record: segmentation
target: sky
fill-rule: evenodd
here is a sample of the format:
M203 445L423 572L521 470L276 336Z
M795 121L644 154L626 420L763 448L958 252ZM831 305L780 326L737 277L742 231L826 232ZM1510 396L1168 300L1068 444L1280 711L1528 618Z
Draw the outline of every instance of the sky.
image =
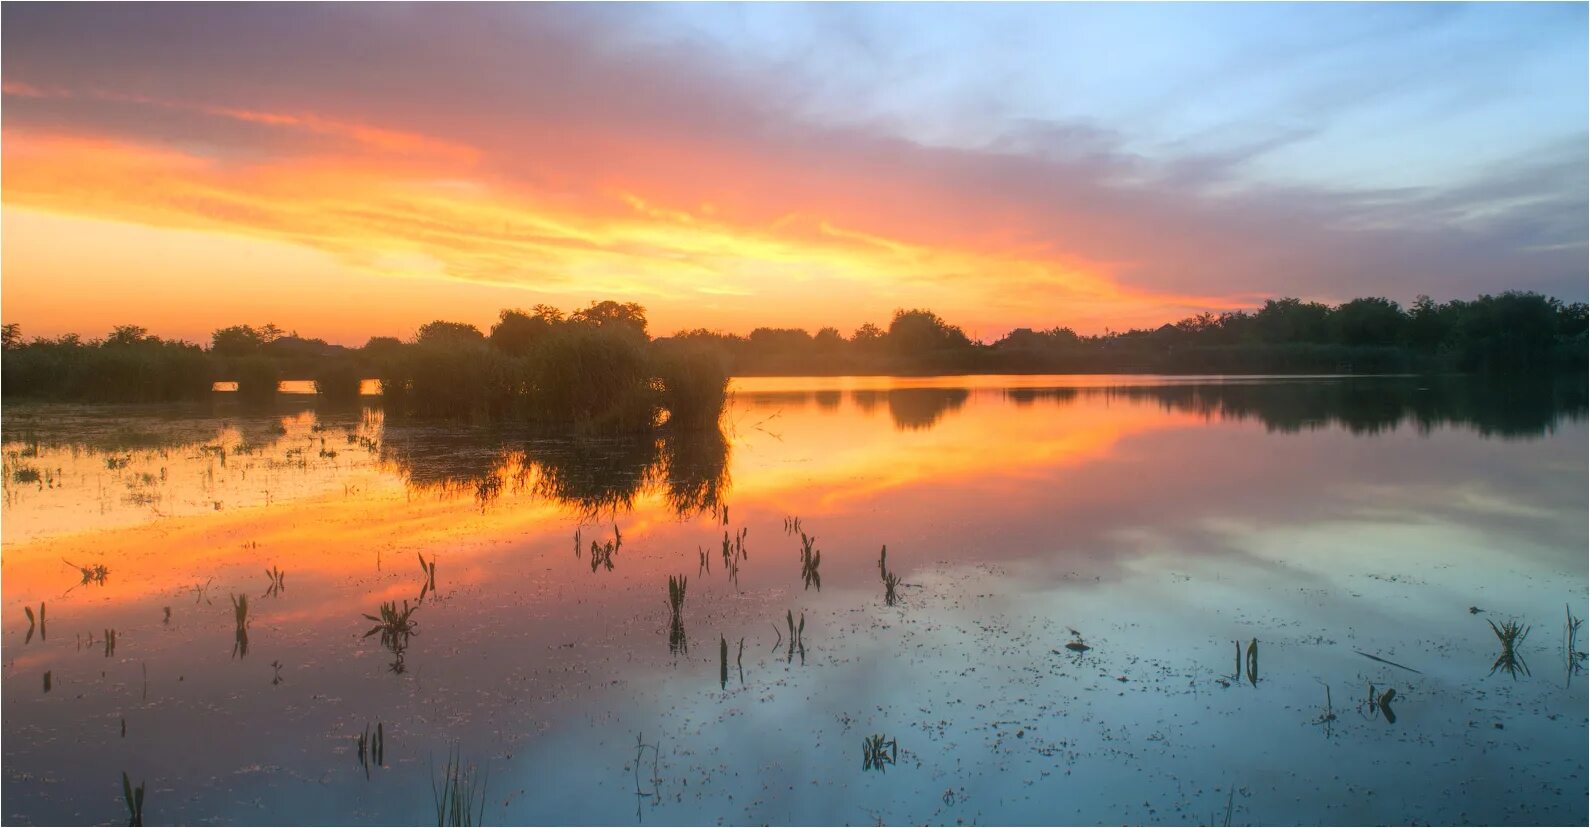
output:
M218 326L272 322L305 335L355 345L372 335L404 335L438 317L489 327L500 308L634 300L648 307L654 335L697 326L742 333L754 327L886 324L895 308L928 307L986 340L1017 327L1123 330L1290 296L1334 302L1360 296L1460 298L1517 288L1582 302L1587 284L1587 24L1585 4L324 4L6 4L0 10L0 315L30 335L99 334L122 322L201 342Z

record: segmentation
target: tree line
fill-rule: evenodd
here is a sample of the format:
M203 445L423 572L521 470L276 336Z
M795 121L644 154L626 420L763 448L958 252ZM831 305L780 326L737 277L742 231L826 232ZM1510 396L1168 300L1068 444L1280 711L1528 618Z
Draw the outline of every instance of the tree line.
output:
M728 360L733 373L745 375L816 374L1008 373L1395 373L1436 372L1500 374L1586 370L1586 307L1524 291L1438 303L1423 295L1406 308L1386 298L1358 298L1335 306L1293 298L1271 299L1255 310L1200 314L1152 328L1084 336L1067 327L1019 328L992 342L976 341L929 309L897 310L887 328L865 323L847 337L837 329L757 328L744 337L700 329L678 333L671 339L714 350Z
M1406 308L1386 298L1359 298L1335 306L1293 298L1271 299L1255 310L1199 315L1153 328L1084 336L1067 327L1019 328L992 342L981 342L928 309L898 310L886 328L864 323L848 336L836 329L758 328L743 336L698 329L652 339L645 308L633 302L600 301L568 313L547 305L504 310L486 332L468 323L439 320L421 326L410 339L378 335L355 349L297 336L274 325L224 327L213 332L208 346L157 337L135 324L118 326L102 339L86 340L76 335L25 340L17 324L4 324L0 388L7 396L100 401L160 401L207 396L216 381L236 381L242 397L269 398L283 379L310 379L327 400L356 400L363 379L377 379L389 409L401 413L632 425L657 421L665 410L675 422L715 417L722 409L728 375L1099 372L1228 373L1382 373L1433 372L1512 374L1586 371L1586 305L1515 291L1440 304L1422 295Z

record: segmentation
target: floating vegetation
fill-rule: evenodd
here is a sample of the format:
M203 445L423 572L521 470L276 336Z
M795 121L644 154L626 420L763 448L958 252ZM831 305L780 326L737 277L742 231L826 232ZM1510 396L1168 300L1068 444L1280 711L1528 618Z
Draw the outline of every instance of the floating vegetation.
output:
M1256 686L1258 678L1258 647L1256 637L1250 643L1247 650L1247 676L1252 686Z
M130 778L124 770L122 776L124 799L129 812L129 826L143 826L143 811L145 788L145 783L141 782L136 788L131 784Z
M235 624L235 640L233 657L246 657L248 648L248 634L247 630L248 618L248 603L247 596L243 594L231 595L231 600L234 608Z
M686 597L687 577L683 575L669 576L668 589L668 604L670 611L670 637L669 644L670 652L676 655L688 651L688 643L682 617L682 612Z
M125 469L132 459L130 455L118 457L112 456L105 458L105 465L107 470L118 470Z
M38 469L30 466L20 466L13 471L12 478L15 483L39 483L42 477Z
M821 584L819 569L821 558L821 552L814 547L816 537L809 537L802 531L800 535L802 545L801 556L802 577L805 589L815 586L820 592Z
M1074 629L1067 628L1074 639L1064 645L1066 649L1078 654L1084 653L1092 649L1089 645L1085 644L1080 633Z
M80 571L81 581L78 586L92 584L104 585L108 574L108 569L102 564L97 564L90 566L85 566L72 563L63 559L67 565Z
M1521 670L1526 677L1530 675L1529 668L1517 651L1517 647L1526 639L1530 630L1529 626L1520 626L1517 621L1510 620L1499 626L1493 621L1487 620L1500 643L1502 648L1489 673L1493 675L1500 669L1516 679Z
M863 771L875 770L886 773L886 767L896 764L898 747L896 739L886 739L885 735L875 734L865 738L863 746Z
M483 772L478 772L473 764L465 765L460 758L456 744L449 754L448 763L439 783L433 776L432 782L437 821L438 826L471 826L481 824L484 810L487 778Z
M273 566L265 571L269 580L269 585L265 593L266 597L278 597L284 590L284 572Z
M367 722L363 733L356 736L356 749L358 762L365 771L368 780L371 767L384 767L384 727L382 723L378 722L373 733Z

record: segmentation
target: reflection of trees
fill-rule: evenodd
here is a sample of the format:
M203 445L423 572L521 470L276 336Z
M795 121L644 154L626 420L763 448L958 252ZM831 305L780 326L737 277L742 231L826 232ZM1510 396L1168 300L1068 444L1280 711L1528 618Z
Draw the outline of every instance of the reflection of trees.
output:
M1235 420L1258 419L1273 431L1288 432L1338 425L1355 434L1374 434L1408 425L1427 431L1440 426L1471 426L1485 436L1526 437L1542 435L1563 419L1582 421L1586 412L1586 386L1583 378L1543 377L1505 381L1470 378L1391 378L1326 381L1254 383L1115 388L1092 392L1133 399L1156 401L1170 409Z
M1406 426L1426 431L1445 426L1471 427L1487 437L1524 438L1545 434L1561 421L1583 421L1587 408L1586 380L1582 377L1545 376L1504 380L1472 377L1367 377L1321 380L1283 380L1080 388L1005 388L1004 398L1020 408L1042 403L1065 406L1086 398L1122 399L1223 420L1257 420L1273 431L1288 432L1337 426L1356 434L1375 434ZM874 411L880 396L886 399L895 427L906 431L933 428L946 413L961 408L970 394L966 389L911 389L852 392L852 399L863 413Z
M897 430L921 430L931 428L947 413L960 409L969 397L969 390L962 388L943 389L937 388L898 388L887 391L887 402L891 417Z
M473 494L485 507L506 489L556 501L586 516L629 509L640 494L655 490L677 514L692 514L716 509L728 482L729 443L720 428L664 428L656 433L604 437L556 436L522 430L484 430L459 427L388 425L384 435L381 457L403 476L410 489L456 495Z

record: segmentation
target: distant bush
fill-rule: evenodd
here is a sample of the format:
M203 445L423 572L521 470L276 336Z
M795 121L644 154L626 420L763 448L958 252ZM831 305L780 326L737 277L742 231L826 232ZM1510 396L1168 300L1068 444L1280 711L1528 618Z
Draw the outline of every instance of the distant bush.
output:
M314 379L316 393L328 401L345 403L358 400L362 379L362 372L353 359L331 359L322 363Z

